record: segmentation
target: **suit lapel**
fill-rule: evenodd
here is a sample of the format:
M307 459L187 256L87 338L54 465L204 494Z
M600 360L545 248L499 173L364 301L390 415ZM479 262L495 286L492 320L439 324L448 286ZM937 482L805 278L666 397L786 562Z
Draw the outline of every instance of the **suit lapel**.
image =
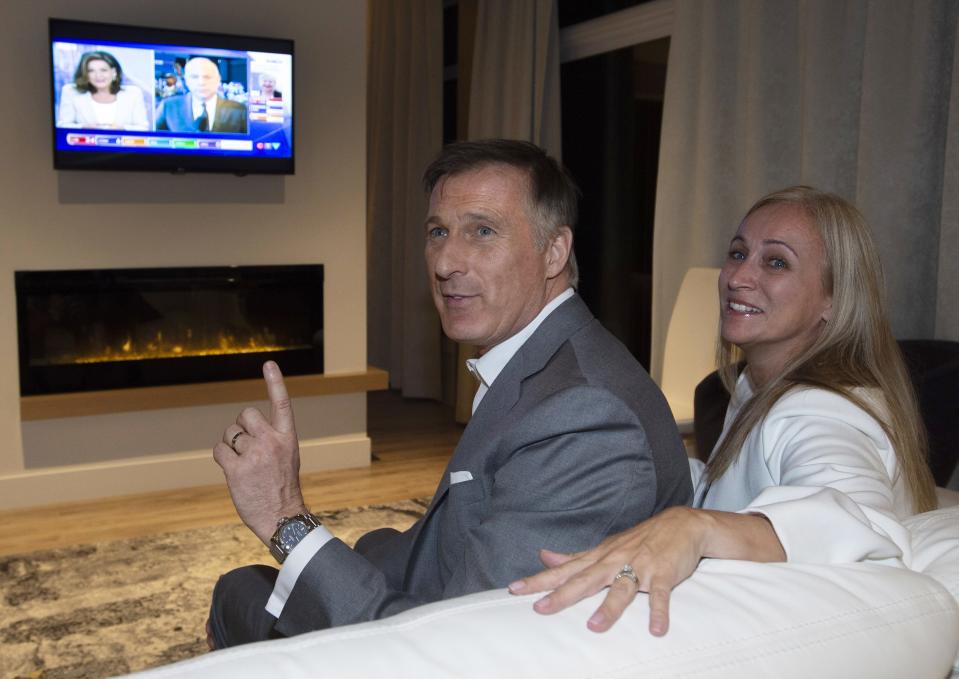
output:
M88 93L85 93L81 96L76 96L74 99L74 104L78 113L83 115L77 115L77 120L87 120L92 121L91 126L96 124L95 114L92 95Z
M450 473L454 471L471 471L477 484L485 482L480 477L482 461L490 454L490 446L496 446L499 424L520 399L523 381L543 369L556 352L573 334L593 320L593 316L579 296L574 295L550 314L510 360L496 379L472 417L452 455L424 517L415 524L405 581L408 588L413 577L414 565L419 556L424 529L445 500L450 487Z
M520 399L523 381L542 370L560 347L576 332L594 319L580 296L575 295L551 313L509 361L486 394L472 417L454 451L426 516L427 518L449 488L449 472L467 470L474 472L476 456L484 457L486 449L495 438L498 425Z
M221 97L217 96L216 101L216 110L211 127L211 131L219 131L224 123L224 117L225 113L223 103L225 100Z
M189 94L181 98L180 106L184 129L185 132L191 129L196 129L196 125L193 113L193 101L192 94Z

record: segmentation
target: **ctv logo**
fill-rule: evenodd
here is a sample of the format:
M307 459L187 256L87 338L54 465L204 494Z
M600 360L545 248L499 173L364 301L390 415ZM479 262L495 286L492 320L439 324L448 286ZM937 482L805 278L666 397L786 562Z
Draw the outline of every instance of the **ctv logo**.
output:
M255 147L259 150L278 150L281 145L279 142L257 142Z

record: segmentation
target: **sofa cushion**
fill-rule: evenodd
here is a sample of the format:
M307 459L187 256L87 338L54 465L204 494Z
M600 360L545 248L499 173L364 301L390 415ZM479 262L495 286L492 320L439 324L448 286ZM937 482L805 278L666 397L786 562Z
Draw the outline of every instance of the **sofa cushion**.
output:
M694 674L698 677L753 676L757 677L946 676L952 666L959 637L959 609L951 595L935 580L910 570L866 564L841 566L777 564L706 560L696 574L676 589L672 599L672 626L667 636L655 639L647 632L648 606L641 594L613 630L601 635L586 630L585 621L598 604L600 594L554 616L542 617L530 609L535 597L513 597L501 589L419 607L388 619L223 651L146 673L147 677L308 677L317 675L341 677L639 676L658 677Z
M912 517L905 522L913 537L912 568L936 579L959 601L959 504L946 507ZM959 676L959 652L954 661L953 672Z
M937 484L947 486L959 462L959 447L955 446L959 438L959 418L954 417L959 405L959 342L946 340L899 340L899 345L916 391L920 411L927 429L930 467Z

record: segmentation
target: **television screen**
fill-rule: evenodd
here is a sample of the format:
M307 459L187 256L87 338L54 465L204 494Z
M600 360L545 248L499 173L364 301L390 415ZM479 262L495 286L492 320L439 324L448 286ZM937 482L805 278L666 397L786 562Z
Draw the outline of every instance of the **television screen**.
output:
M293 103L293 41L287 40L49 19L55 169L87 169L232 172L237 173L294 173Z

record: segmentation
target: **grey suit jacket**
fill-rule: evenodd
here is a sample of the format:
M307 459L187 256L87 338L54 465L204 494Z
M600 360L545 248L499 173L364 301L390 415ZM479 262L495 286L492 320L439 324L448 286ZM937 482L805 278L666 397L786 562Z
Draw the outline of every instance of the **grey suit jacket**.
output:
M163 99L157 108L156 129L162 131L189 132L197 132L197 124L194 120L191 95L185 94ZM212 128L209 133L246 133L248 124L247 110L244 105L221 97L217 97L216 110Z
M583 550L669 506L688 502L692 491L686 455L665 398L629 352L600 325L577 295L551 313L500 373L473 416L451 458L425 516L406 532L385 529L363 536L354 550L334 538L315 554L291 592L275 629L286 635L384 617L424 603L498 587L542 569L537 550L544 547L563 552ZM473 479L451 484L451 472L469 472Z

